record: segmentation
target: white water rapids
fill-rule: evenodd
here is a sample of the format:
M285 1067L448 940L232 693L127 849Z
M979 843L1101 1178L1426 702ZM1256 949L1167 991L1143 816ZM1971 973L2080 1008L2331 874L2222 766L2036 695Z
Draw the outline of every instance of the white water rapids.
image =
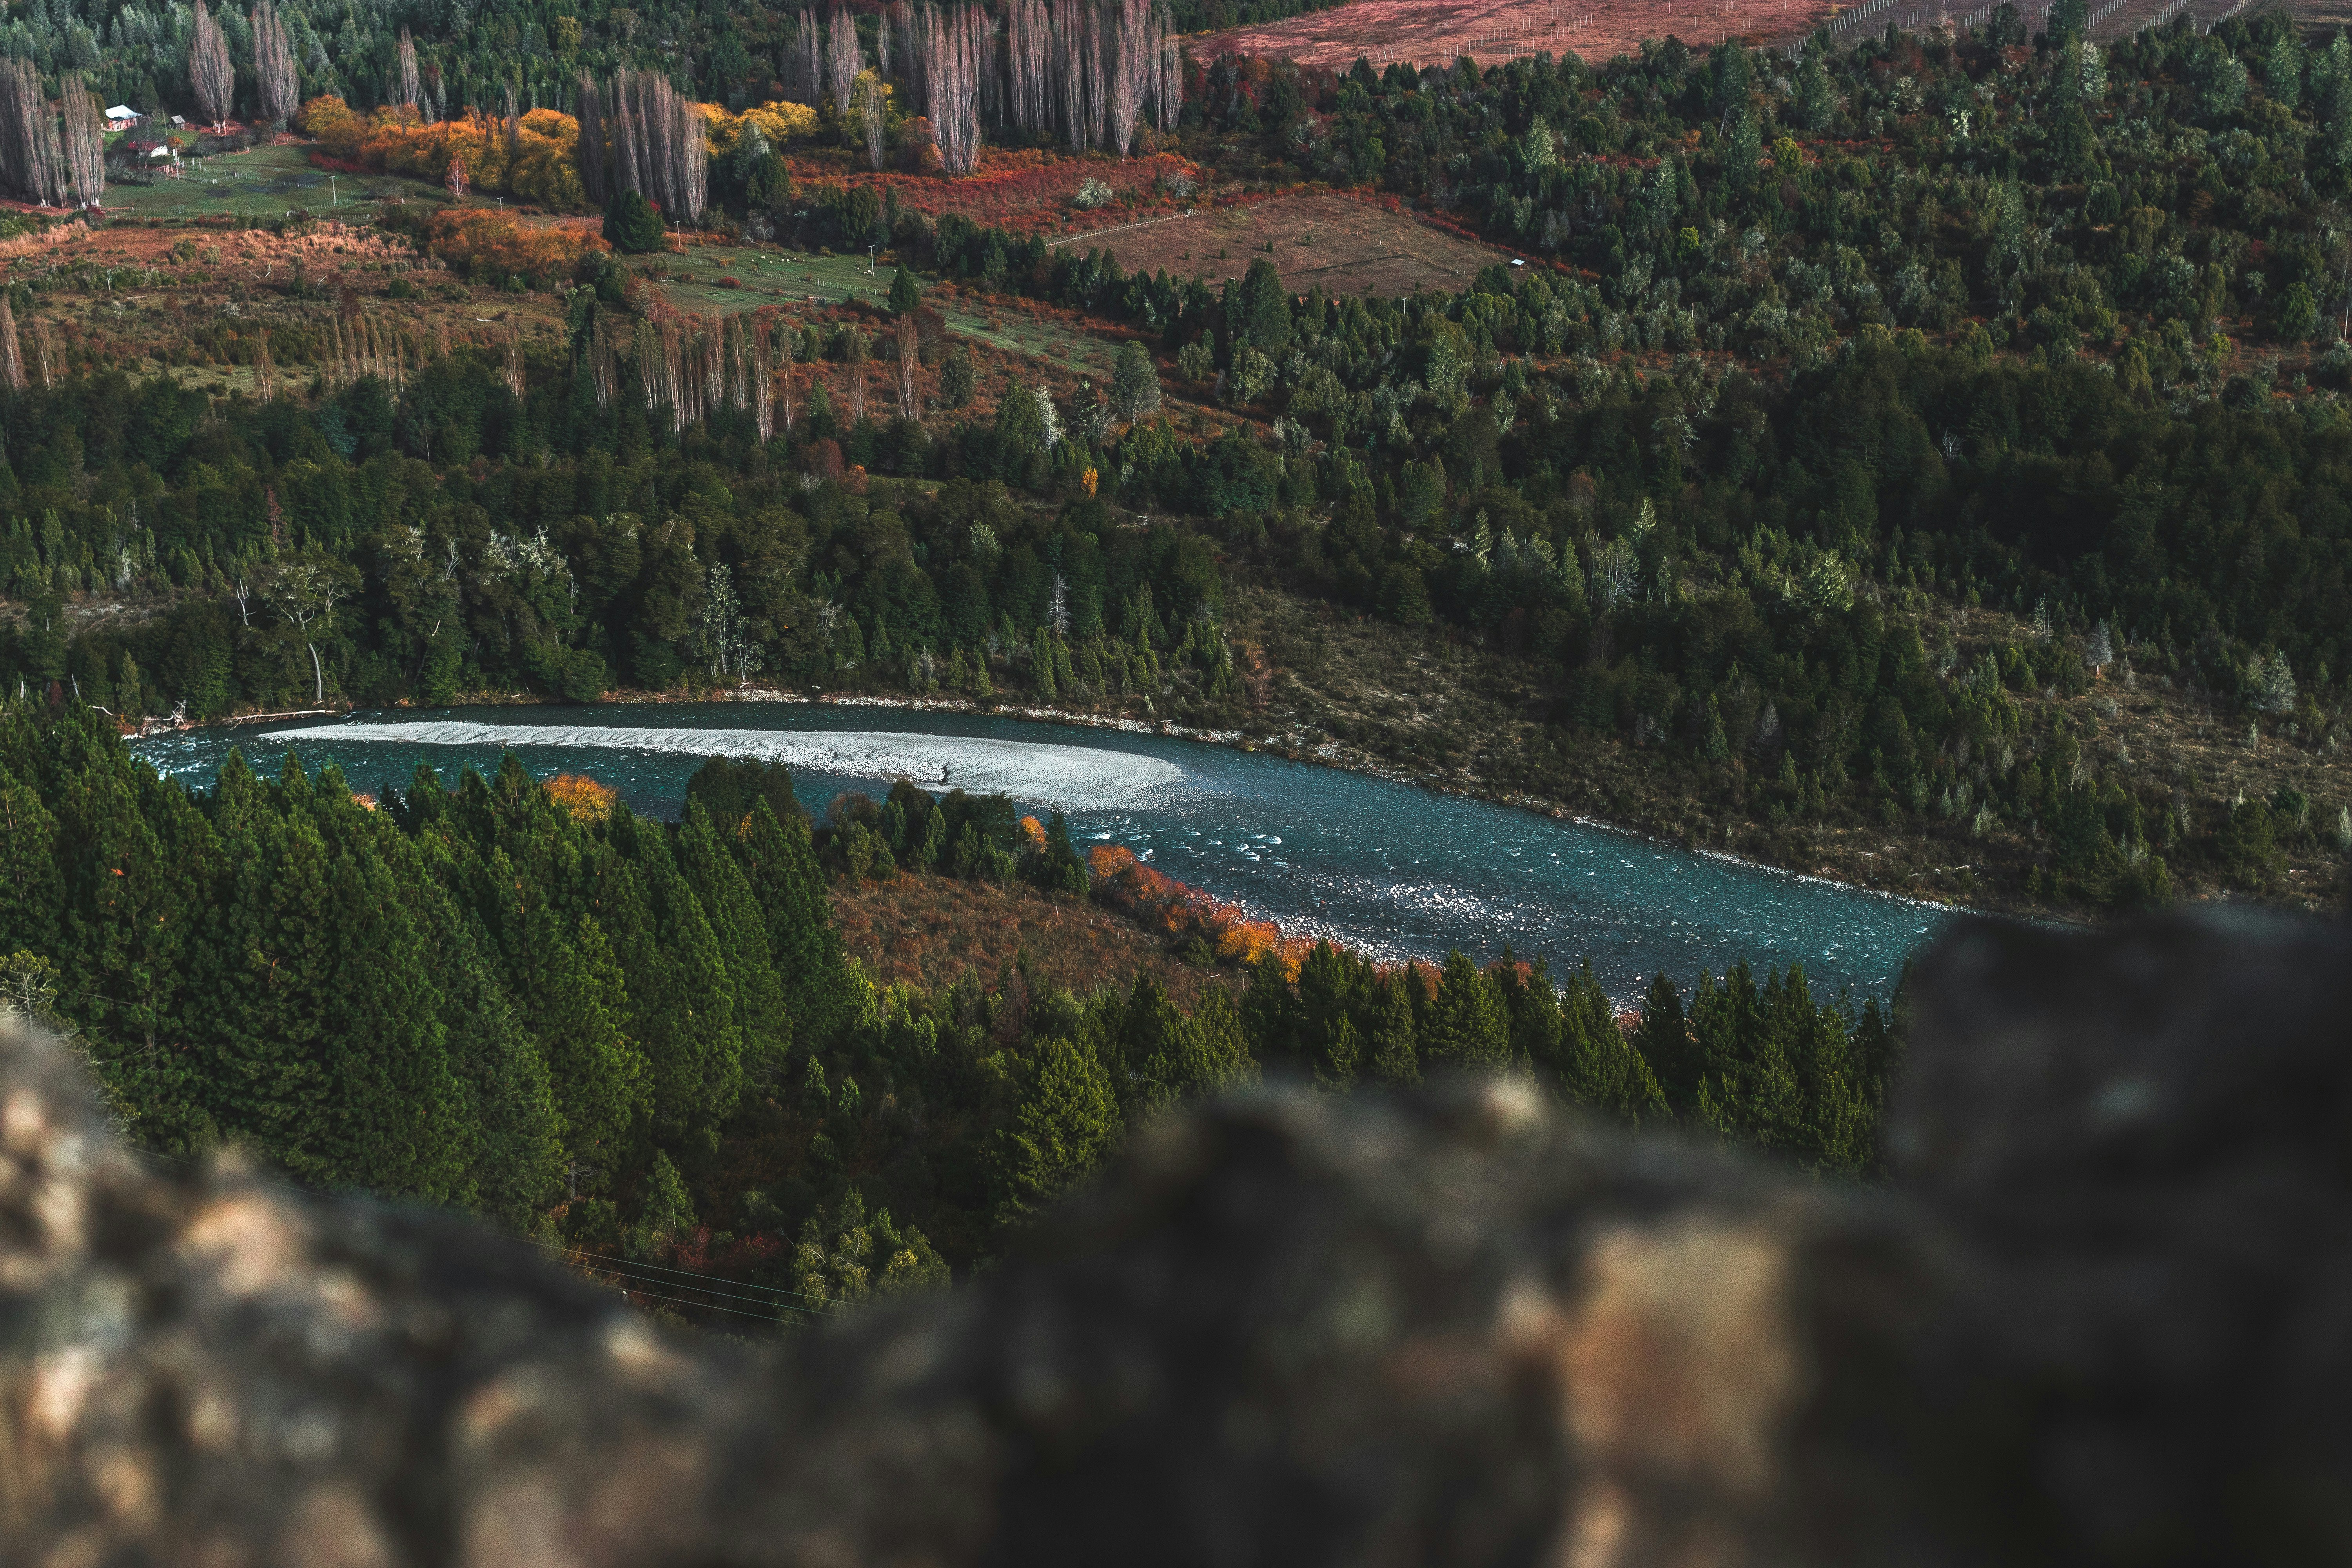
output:
M1066 811L1103 810L1160 803L1181 784L1202 788L1203 782L1171 761L1141 754L1045 742L910 733L492 724L455 721L334 724L274 731L272 743L310 741L439 746L605 750L782 763L799 772L887 780L902 775L934 790L960 787L975 794L999 793Z

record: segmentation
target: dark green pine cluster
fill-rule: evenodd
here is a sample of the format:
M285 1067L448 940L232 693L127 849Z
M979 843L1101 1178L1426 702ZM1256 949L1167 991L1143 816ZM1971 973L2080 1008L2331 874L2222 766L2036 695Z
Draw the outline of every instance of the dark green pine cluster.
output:
M233 755L214 791L193 795L130 757L109 726L83 709L37 721L26 705L12 703L0 721L0 790L9 819L0 949L32 952L55 966L62 1012L79 1026L132 1139L165 1154L238 1142L305 1181L478 1208L524 1224L566 1192L635 1177L654 1150L708 1144L757 1086L784 1073L796 1037L828 1038L856 1016L859 989L838 948L804 820L759 803L719 826L698 804L673 827L614 808L604 822L578 820L514 764L449 794L425 770L405 796L358 797L331 767L312 778L290 757L276 782L258 778Z
M1082 996L1034 983L1025 960L938 991L872 986L838 947L821 867L894 852L903 871L866 860L865 875L952 875L1084 898L1087 878L1059 826L1034 843L1003 801L897 788L882 805L849 800L814 837L780 769L717 763L695 779L683 821L665 826L570 784L551 791L509 759L495 776L356 796L334 770L261 780L233 756L214 790L192 794L136 761L89 710L9 703L0 724L0 940L12 1005L54 1015L79 1038L127 1136L155 1153L184 1157L236 1143L302 1182L473 1209L548 1239L726 1273L834 1303L929 1283L1001 1249L1008 1227L1092 1172L1134 1128L1201 1097L1271 1075L1311 1080L1326 1092L1412 1088L1444 1072L1508 1072L1612 1119L1759 1144L1823 1175L1872 1176L1877 1116L1900 1032L1878 1007L1815 1003L1801 973L1702 980L1688 1004L1660 976L1632 1034L1587 969L1558 984L1540 963L1386 969L1323 943L1290 981L1274 959L1181 1009L1150 974Z

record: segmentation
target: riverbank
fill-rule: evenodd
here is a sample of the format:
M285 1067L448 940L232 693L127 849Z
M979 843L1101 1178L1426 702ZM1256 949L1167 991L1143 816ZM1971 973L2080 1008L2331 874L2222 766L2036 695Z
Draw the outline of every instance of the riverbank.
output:
M695 702L795 703L1021 719L1114 733L1157 735L1272 753L1765 868L1954 910L2063 921L2095 919L2096 910L2047 900L2038 871L2053 852L2042 825L1913 813L1882 815L1851 802L1798 798L1747 757L1699 762L1682 749L1563 730L1531 662L1447 637L1335 612L1326 605L1236 584L1227 601L1227 637L1246 674L1241 691L1218 700L1173 690L1191 723L1152 716L1140 698L1097 705L757 686L695 691L613 690L602 699L615 705ZM2180 842L2152 845L2169 863L2173 895L2185 900L2268 899L2308 908L2333 908L2342 897L2342 858L2313 826L2280 836L2276 869L2254 886L2215 860L2213 821L2226 819L2234 800L2305 800L2310 823L2332 819L2345 785L2328 752L2278 739L2256 748L2234 743L2195 694L2126 672L2084 694L2023 693L2016 700L2080 737L2082 760L2105 771L2149 771L2175 782ZM1966 657L2019 634L1990 612L1963 611L1931 628ZM525 692L476 692L462 700L471 706L552 706Z
M791 705L1016 720L1116 734L1160 737L1256 752L1524 812L1550 820L1621 836L1636 844L1700 854L1729 864L1896 898L1928 907L2064 918L2027 905L1990 899L1971 901L1921 891L1897 879L1844 874L1837 868L1747 853L1737 845L1687 833L1663 831L1600 815L1533 791L1512 788L1464 771L1406 766L1362 745L1324 737L1317 740L1306 726L1222 728L1137 718L1128 713L1012 700L835 691L797 691L777 687L744 686L697 691L614 690L601 695L599 706L658 706L694 704ZM523 693L470 693L453 706L557 709L572 707ZM224 722L253 722L279 714Z

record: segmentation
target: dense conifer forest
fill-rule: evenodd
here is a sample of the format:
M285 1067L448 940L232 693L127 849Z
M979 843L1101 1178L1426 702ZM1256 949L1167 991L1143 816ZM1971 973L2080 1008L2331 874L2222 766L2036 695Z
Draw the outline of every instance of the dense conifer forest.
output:
M1269 1073L1347 1094L1458 1069L1512 1071L1609 1117L1759 1144L1811 1171L1865 1178L1900 1021L1786 973L1658 978L1630 1030L1591 976L1490 954L1390 971L1333 948L1265 956L1186 1012L1152 982L1077 996L1013 963L934 991L869 984L834 935L827 879L957 878L1087 899L1090 875L1057 824L1024 825L1011 802L898 787L810 822L782 776L713 764L677 824L641 819L583 780L350 781L273 758L194 795L132 761L119 732L144 717L784 688L1108 711L1312 749L1356 738L1273 718L1285 672L1232 621L1243 595L1507 664L1531 734L1479 760L1479 786L1557 804L1579 758L1635 756L1723 830L1847 829L1947 848L2011 845L2005 900L2085 912L2203 894L2327 896L2352 844L2352 795L2335 771L2352 658L2352 42L2305 36L2283 12L2093 44L2079 0L2028 26L2006 5L1972 30L1694 52L1669 37L1624 58L1320 72L1177 54L1169 34L1289 14L1292 0L956 12L545 5L412 14L356 4L223 12L20 0L0 26L11 124L65 118L55 158L0 137L0 184L36 195L89 185L89 99L305 130L335 165L425 176L449 195L390 207L340 284L275 267L187 308L184 338L247 376L234 393L114 363L164 272L78 262L18 218L0 305L0 935L13 1002L72 1028L131 1138L167 1157L242 1143L299 1180L470 1208L552 1244L711 1268L835 1304L971 1268L1150 1115ZM1108 159L1151 142L1244 195L1326 186L1505 247L1444 293L1328 290L1267 255L1218 285L900 196L1003 154ZM685 239L884 256L887 301L693 320L661 301L669 247ZM979 358L927 295L1026 305L1119 346L1107 384ZM2161 690L2228 764L2150 762L2117 742L2116 698ZM438 300L537 310L560 330L452 344L402 324L424 279ZM522 230L478 195L606 213L602 232ZM171 257L200 289L218 257L188 239ZM1432 773L1478 745L1415 742Z
M1255 965L1243 990L1212 986L1188 1016L1152 978L1085 995L1031 984L1024 963L934 992L874 985L840 952L825 894L825 871L1026 881L1063 898L1085 898L1088 877L1057 821L1029 833L1005 800L898 787L813 831L781 769L714 762L695 777L681 822L647 821L590 784L533 781L514 763L447 789L432 773L359 795L332 768L311 776L290 753L273 779L234 759L206 793L160 779L88 708L8 703L0 717L0 941L10 1002L72 1029L125 1132L143 1148L183 1158L235 1142L302 1182L466 1207L550 1242L642 1261L677 1258L831 1302L932 1284L1002 1248L1008 1226L1087 1174L1138 1123L1202 1095L1277 1073L1333 1091L1409 1088L1444 1071L1512 1071L1597 1114L1760 1144L1808 1170L1866 1177L1900 1028L1878 1006L1814 998L1801 972L1701 977L1687 996L1661 975L1630 1036L1592 977L1513 961L1381 969L1328 944Z
M1223 168L1384 186L1525 248L1533 265L1491 268L1450 296L1341 298L1286 291L1271 260L1218 288L899 205L890 187L836 185L774 214L803 242L890 243L907 268L894 310L921 316L919 273L1042 297L1139 335L1107 390L976 384L951 337L917 334L940 395L922 411L695 402L694 347L632 324L650 307L635 273L585 253L562 355L461 349L396 377L281 331L276 397L229 400L82 367L0 396L0 590L26 607L0 632L0 679L134 713L600 692L755 681L1097 705L1239 730L1257 708L1219 616L1226 583L1256 584L1521 658L1544 698L1544 739L1490 769L1491 787L1538 790L1558 759L1601 739L1672 759L1739 816L2022 844L2012 899L2082 908L2164 901L2182 873L2200 889L2277 889L2287 854L2326 861L2352 833L2343 798L2138 768L2084 724L2024 700L2146 680L2194 702L2244 751L2330 757L2341 735L2351 547L2345 510L2352 45L2308 46L2280 16L2088 46L2063 6L2030 42L2006 9L1974 35L1693 56L1670 38L1633 58L1321 76L1223 59L1197 72L1180 135ZM888 322L854 314L780 330L779 359L853 368L897 350ZM740 161L713 164L714 224L790 193ZM166 613L73 635L72 600L100 592L169 601ZM1954 612L1998 609L2010 629L1959 646ZM1163 387L1243 415L1211 437Z

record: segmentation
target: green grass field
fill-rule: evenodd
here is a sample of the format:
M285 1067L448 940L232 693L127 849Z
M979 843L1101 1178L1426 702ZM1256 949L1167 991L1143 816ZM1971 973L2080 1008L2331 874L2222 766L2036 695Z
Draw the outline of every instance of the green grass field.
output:
M311 166L302 147L281 146L183 162L180 179L158 179L153 185L109 184L105 198L107 210L145 218L188 218L226 216L252 220L277 217L299 207L317 215L337 214L361 220L374 202L385 196L420 195L429 187L398 176L332 174Z
M425 195L431 188L416 181L386 174L332 175L311 165L300 147L280 146L183 163L183 179L159 179L153 185L109 185L108 210L137 218L189 218L226 216L251 221L278 217L297 209L362 221L379 199ZM865 256L822 257L746 244L739 247L700 247L630 264L665 275L654 287L671 304L698 314L734 313L767 305L863 299L878 305L886 297L896 266L885 258L869 274ZM1052 358L1107 378L1115 346L1058 322L1039 322L1005 311L995 328L971 309L943 309L950 330L1005 351ZM722 289L719 279L732 276L740 287Z
M887 258L876 263L870 275L866 256L823 257L746 244L739 247L702 247L631 265L664 274L654 289L673 306L699 314L730 314L775 304L791 304L813 300L829 303L860 299L879 306L887 298L896 268ZM1038 322L1009 311L1001 315L1002 325L992 329L982 315L953 303L941 308L950 330L1003 350L1056 359L1108 377L1116 346L1057 322ZM734 277L740 288L721 288L719 279Z

